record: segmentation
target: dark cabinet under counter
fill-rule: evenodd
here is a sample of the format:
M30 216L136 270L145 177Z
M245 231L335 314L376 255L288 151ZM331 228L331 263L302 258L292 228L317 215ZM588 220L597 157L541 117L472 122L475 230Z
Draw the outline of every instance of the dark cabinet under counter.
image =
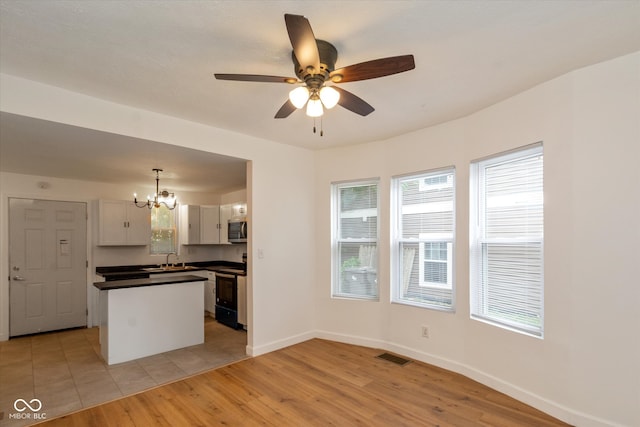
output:
M218 305L216 305L215 310L215 317L218 322L230 327L234 329L238 329L242 328L242 325L238 323L238 314L236 310L232 310Z

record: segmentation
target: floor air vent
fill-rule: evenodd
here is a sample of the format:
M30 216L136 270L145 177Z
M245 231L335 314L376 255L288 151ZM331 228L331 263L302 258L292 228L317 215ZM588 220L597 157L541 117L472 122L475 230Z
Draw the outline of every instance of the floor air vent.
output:
M383 353L375 357L389 361L398 365L402 366L410 362L410 360L401 357L388 353Z

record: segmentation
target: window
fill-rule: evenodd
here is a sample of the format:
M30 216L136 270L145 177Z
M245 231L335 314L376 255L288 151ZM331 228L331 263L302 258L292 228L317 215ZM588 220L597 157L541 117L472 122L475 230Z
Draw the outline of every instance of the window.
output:
M471 317L513 330L541 337L543 333L543 153L541 143L517 151L476 162L471 165L470 235Z
M378 299L378 284L377 279L378 259L377 254L378 242L378 181L363 181L361 182L340 183L332 185L332 272L333 276L332 292L333 296L351 298Z
M432 242L420 243L420 253L419 266L420 270L419 281L419 286L425 286L447 288L451 288L452 284L452 242ZM420 240L435 238L428 234L421 233Z
M151 209L151 235L150 254L160 254L177 253L177 249L176 212L178 209L171 210L162 204L160 207Z
M454 292L453 263L455 220L455 170L450 168L413 175L393 178L394 208L393 228L394 250L394 286L391 299L396 302L436 309L454 311Z

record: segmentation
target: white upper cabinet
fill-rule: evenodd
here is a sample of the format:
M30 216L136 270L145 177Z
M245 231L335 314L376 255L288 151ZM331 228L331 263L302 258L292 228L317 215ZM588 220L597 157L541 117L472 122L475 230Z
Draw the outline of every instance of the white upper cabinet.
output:
M220 243L228 244L228 221L232 218L233 214L233 205L221 205L220 208Z
M238 206L244 206L241 212L246 212L246 205L231 204L222 206L214 205L184 205L180 207L180 243L184 245L209 244L229 244L228 239L228 220L238 216Z
M220 233L221 230L220 225L221 224L220 217L220 207L216 205L211 205L207 206L200 206L200 244L217 244L221 242Z
M195 205L184 205L180 207L180 243L184 245L209 244L220 244L220 217L219 206L215 205L207 205L203 206Z
M194 205L182 205L180 208L180 220L179 218L180 225L179 229L180 243L184 245L200 244L200 206Z
M119 246L136 245L141 246L149 244L151 235L150 226L150 214L149 209L136 207L134 203L129 201L111 200L98 200L98 246Z

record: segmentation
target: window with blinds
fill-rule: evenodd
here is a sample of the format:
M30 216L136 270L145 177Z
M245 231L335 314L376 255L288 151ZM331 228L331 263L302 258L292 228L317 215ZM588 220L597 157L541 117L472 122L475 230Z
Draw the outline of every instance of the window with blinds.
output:
M377 251L378 245L378 181L361 181L356 182L333 184L332 189L332 276L332 293L334 297L369 299L378 299L378 283L377 279L378 261Z
M471 317L510 329L539 337L543 335L543 151L541 143L517 151L476 162L471 164L470 239Z
M393 260L395 281L391 299L395 302L442 310L454 311L454 272L455 196L455 170L450 168L413 175L394 178L392 182L394 211L392 215L394 248Z
M162 204L160 207L151 209L151 233L150 254L160 254L177 253L177 234L175 213L177 209L171 210Z

